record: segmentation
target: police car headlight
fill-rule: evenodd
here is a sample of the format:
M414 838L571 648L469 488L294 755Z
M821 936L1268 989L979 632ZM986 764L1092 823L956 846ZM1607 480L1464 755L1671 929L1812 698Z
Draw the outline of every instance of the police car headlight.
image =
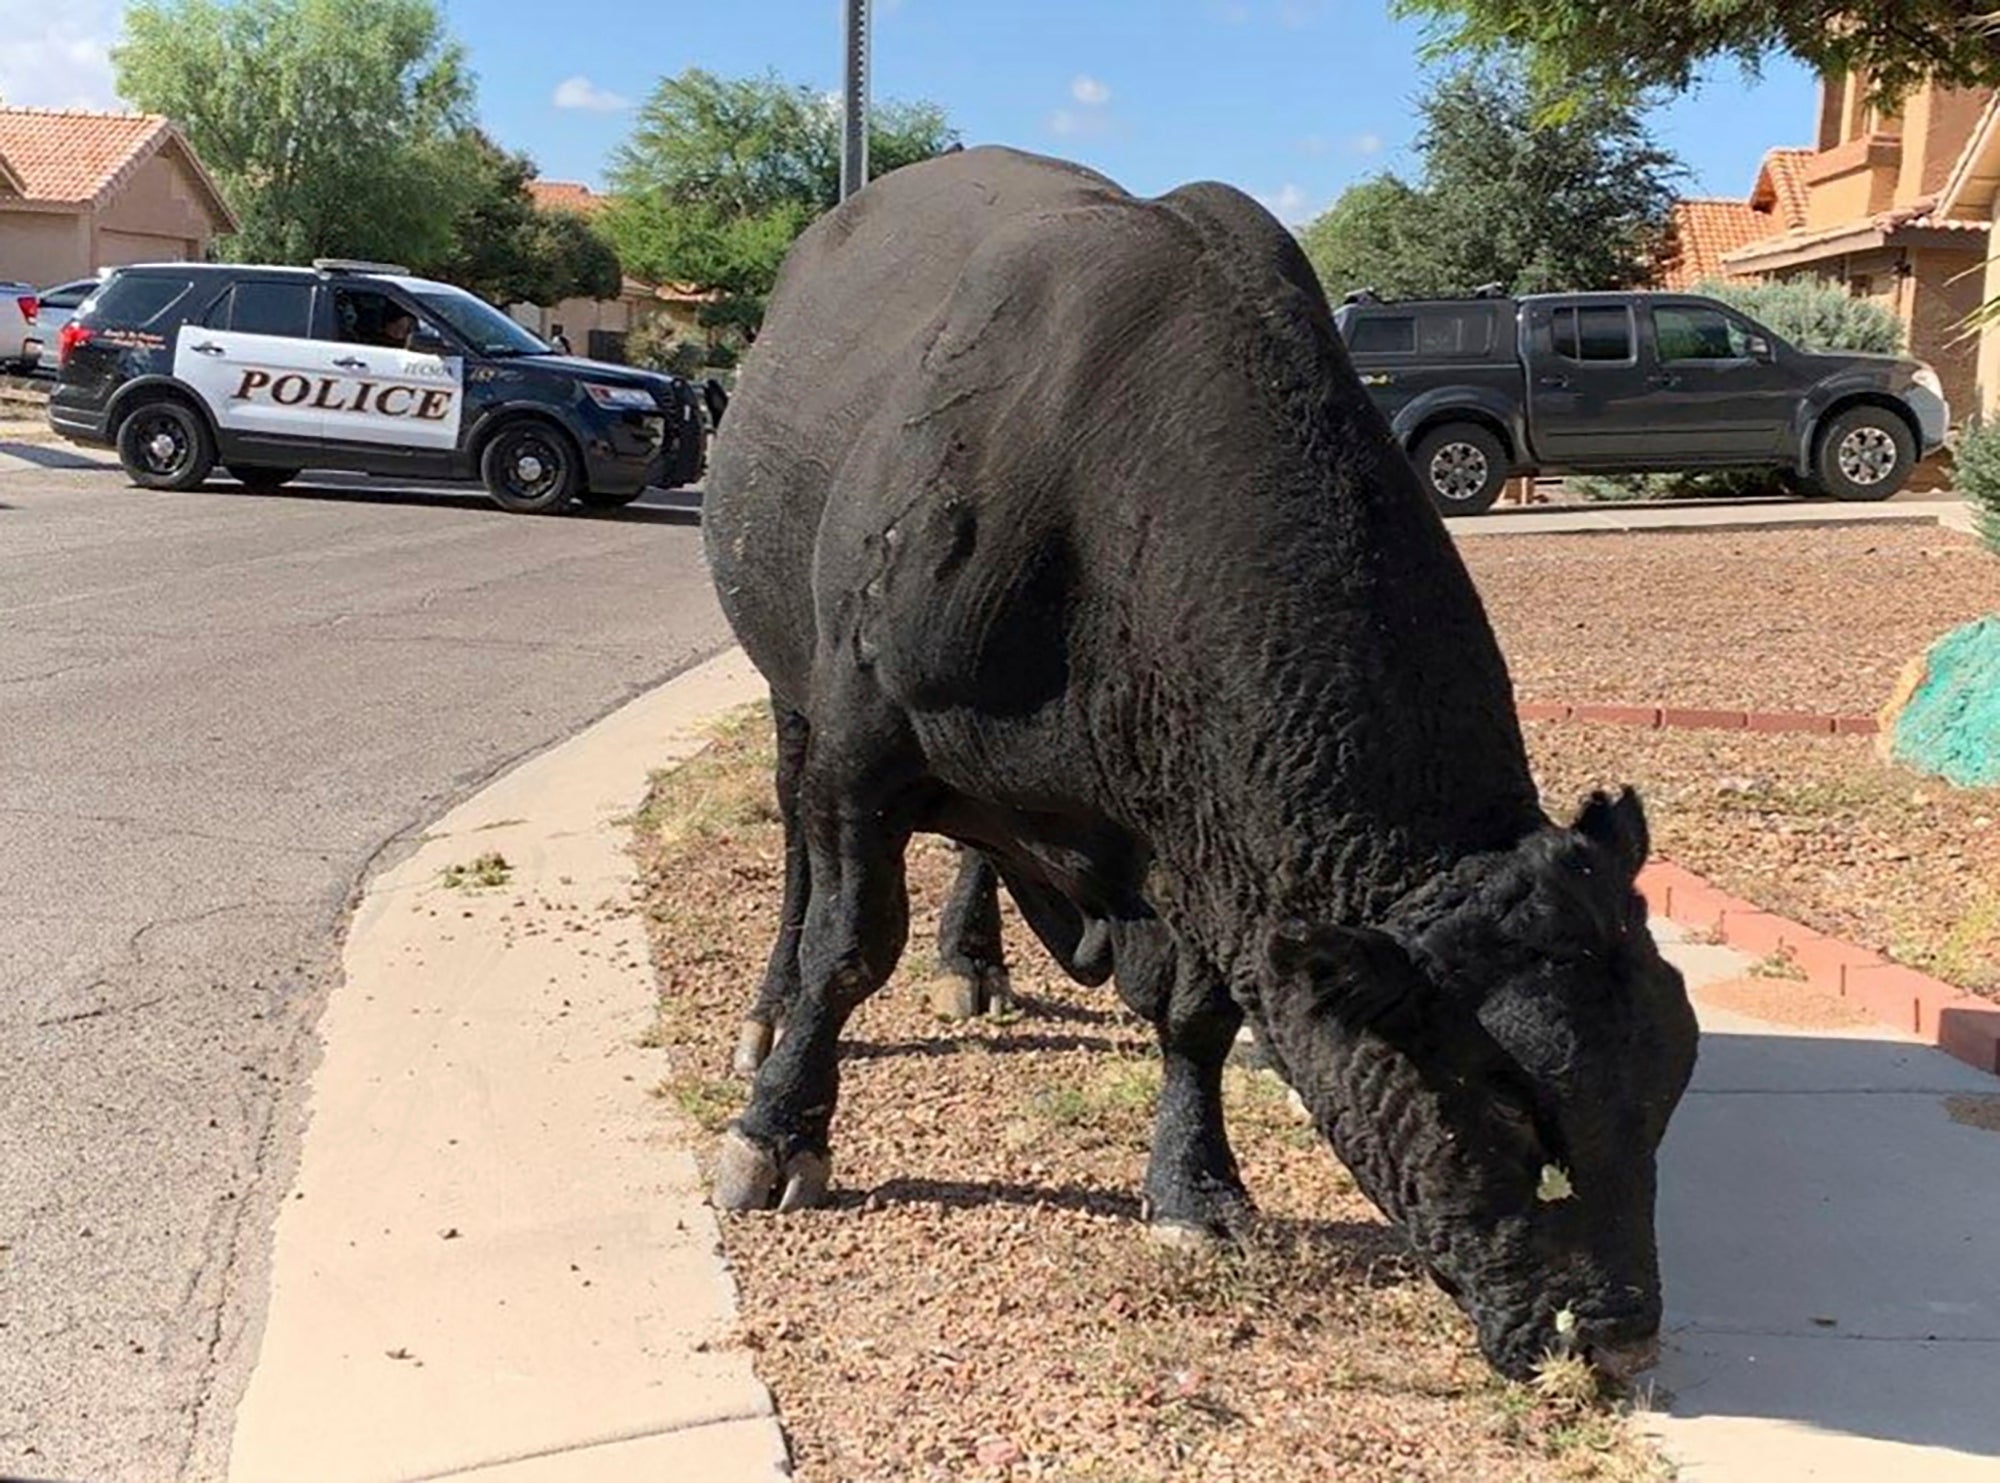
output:
M1943 393L1941 381L1936 372L1930 365L1920 363L1913 376L1913 381L1916 386L1942 401Z
M585 383L583 389L599 406L611 410L658 411L658 405L650 392L641 388L637 388Z

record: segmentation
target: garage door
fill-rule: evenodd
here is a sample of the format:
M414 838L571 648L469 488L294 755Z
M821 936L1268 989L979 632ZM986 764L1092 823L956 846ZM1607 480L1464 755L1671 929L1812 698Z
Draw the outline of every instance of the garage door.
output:
M97 267L105 268L149 262L182 261L189 257L189 245L185 239L106 230L99 233L97 239Z

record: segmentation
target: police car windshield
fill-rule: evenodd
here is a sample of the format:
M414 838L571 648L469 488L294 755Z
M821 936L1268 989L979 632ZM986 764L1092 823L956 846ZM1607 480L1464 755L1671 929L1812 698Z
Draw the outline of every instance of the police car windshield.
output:
M498 357L550 353L550 347L506 315L471 294L462 291L439 287L412 290L422 306L443 321L483 355Z

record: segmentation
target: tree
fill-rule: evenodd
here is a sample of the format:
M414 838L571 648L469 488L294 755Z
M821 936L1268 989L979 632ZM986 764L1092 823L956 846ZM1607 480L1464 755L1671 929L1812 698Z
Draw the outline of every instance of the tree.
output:
M616 251L580 215L538 208L528 188L537 171L528 155L504 151L484 134L471 130L462 141L470 196L450 224L449 249L433 258L417 258L415 266L427 275L458 284L501 307L522 302L549 306L570 298L607 299L618 296L623 276Z
M1607 91L1629 98L1655 86L1684 90L1702 63L1732 57L1752 70L1770 55L1788 54L1823 72L1863 72L1882 98L1896 98L1927 77L1965 86L2000 86L2000 20L1994 0L1765 0L1569 0L1394 0L1398 13L1431 17L1438 25L1434 49L1525 49L1537 76L1566 107Z
M840 135L839 107L809 88L785 83L777 75L726 80L698 68L659 82L614 163L611 182L621 198L607 217L607 228L628 271L655 281L682 283L721 295L705 314L706 322L752 336L781 261L800 231L838 200ZM957 139L943 111L933 105L891 103L875 107L870 136L871 177L943 152Z
M235 260L297 262L328 254L409 261L432 260L450 251L452 222L472 193L466 135L474 89L460 47L448 37L435 0L138 0L127 13L124 40L113 52L119 93L135 106L175 118L214 173L242 228L223 248Z
M1638 105L1606 97L1588 99L1559 121L1544 118L1546 96L1516 60L1467 66L1439 80L1419 104L1424 124L1416 145L1424 170L1415 187L1387 173L1352 188L1304 233L1304 243L1331 295L1367 286L1398 295L1462 291L1493 282L1514 293L1621 288L1649 282L1666 243L1679 166L1648 135Z

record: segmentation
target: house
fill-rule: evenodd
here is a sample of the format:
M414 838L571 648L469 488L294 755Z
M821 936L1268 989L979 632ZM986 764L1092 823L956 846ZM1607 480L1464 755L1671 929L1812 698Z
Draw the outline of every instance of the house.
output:
M677 339L708 339L708 333L698 325L698 309L711 297L684 285L655 285L627 275L617 298L606 300L571 299L552 306L515 305L508 312L518 322L547 339L559 324L576 352L603 359L622 360L624 337L635 329L658 320L667 321ZM536 180L529 182L529 192L540 209L595 217L607 208L611 201L582 183Z
M0 106L0 277L45 286L88 276L104 268L145 261L202 259L216 237L235 231L237 223L221 193L180 131L164 117Z
M1800 148L1776 148L1766 154L1749 198L1691 198L1674 203L1671 221L1672 252L1659 280L1664 288L1683 291L1727 276L1723 258L1762 239L1804 227L1807 219L1807 188L1803 167L1814 151Z
M1935 365L1953 409L1965 413L1990 404L2000 389L2000 377L1980 375L1981 348L1962 326L1983 298L1982 270L1989 248L1994 184L1981 191L1975 166L1960 170L1984 131L1993 132L1995 92L1928 85L1915 90L1890 112L1870 103L1867 77L1851 74L1822 79L1815 145L1808 149L1774 151L1766 157L1753 193L1741 203L1682 202L1675 211L1680 254L1666 276L1671 286L1709 277L1758 282L1813 277L1841 284L1852 294L1881 302L1904 323L1911 353ZM1994 183L2000 185L2000 146L1995 147Z

